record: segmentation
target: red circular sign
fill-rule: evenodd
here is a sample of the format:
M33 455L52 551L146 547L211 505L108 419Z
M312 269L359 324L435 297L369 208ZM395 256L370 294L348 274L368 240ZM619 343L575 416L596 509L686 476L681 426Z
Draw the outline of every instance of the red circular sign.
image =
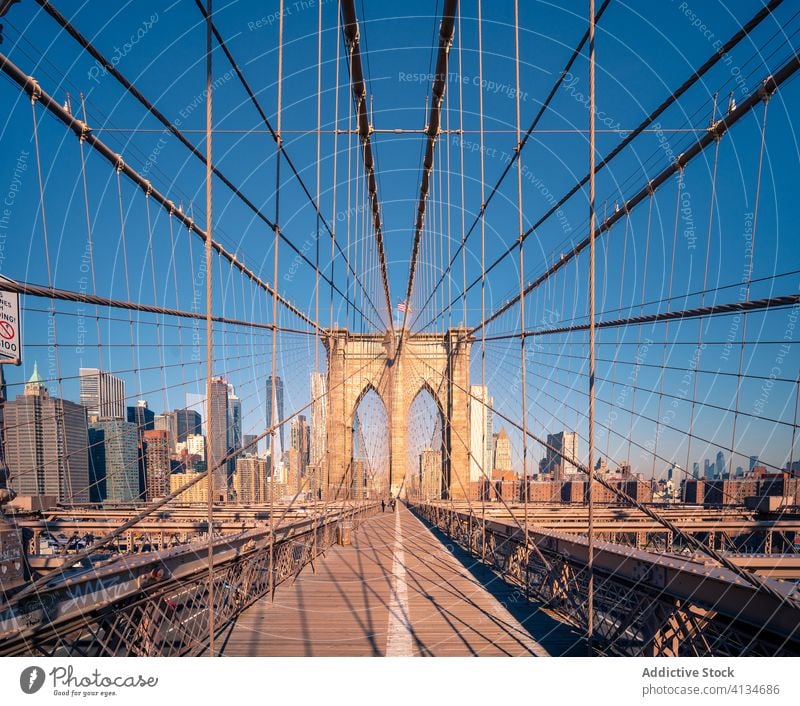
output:
M3 339L10 340L14 338L15 332L14 328L9 323L4 321L0 321L0 335Z

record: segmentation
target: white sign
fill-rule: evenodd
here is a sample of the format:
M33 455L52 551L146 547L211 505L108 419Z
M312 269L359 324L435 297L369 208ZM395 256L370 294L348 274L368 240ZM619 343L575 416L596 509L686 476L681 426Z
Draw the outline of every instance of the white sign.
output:
M18 365L21 361L21 344L19 310L19 295L14 292L0 291L0 357L11 359Z

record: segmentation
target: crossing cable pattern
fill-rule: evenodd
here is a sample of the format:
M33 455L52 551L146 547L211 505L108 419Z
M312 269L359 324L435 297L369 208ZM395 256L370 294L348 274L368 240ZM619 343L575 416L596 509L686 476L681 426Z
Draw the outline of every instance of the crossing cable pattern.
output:
M522 296L526 296L554 273L562 268L589 245L590 239L608 232L612 226L664 184L673 176L681 171L696 157L712 144L717 145L724 134L755 107L765 101L785 81L793 76L800 67L800 57L795 55L774 74L764 79L761 88L723 117L715 121L711 128L687 150L681 153L675 162L663 170L634 195L623 203L615 213L607 217L602 224L557 261L541 275L526 286ZM470 334L482 329L504 314L521 299L517 296L504 304L470 330Z
M360 47L360 35L354 0L343 0L341 4L342 20L342 29L348 50L349 64L353 98L356 111L357 129L363 157L364 174L370 201L372 217L372 226L377 248L389 329L394 330L392 314L393 309L385 254L381 213L377 190L377 181L375 167L375 157L371 139L372 126L369 119L367 103L367 88L363 72Z
M775 0L765 6L726 42L715 51L702 65L692 72L688 79L656 108L607 155L599 161L595 168L597 172L605 167L651 125L671 106L675 103L734 48L781 4L783 0ZM589 182L588 173L556 202L521 235L519 244L514 243L491 264L487 267L487 274L512 252L514 247L521 247L523 242L555 214L582 188ZM573 53L547 98L528 129L519 151L526 143L545 111L588 39L588 31ZM511 159L492 190L486 205L497 190L516 159L519 152L515 151ZM478 215L464 237L465 243L478 221L485 207L483 204ZM604 1L594 19L597 23L609 3ZM471 290L478 282L477 278L466 287L465 292ZM449 270L459 253L457 250L447 268ZM423 330L433 323L429 321L422 326ZM436 286L440 285L444 275Z
M320 206L319 183L317 183L317 193L313 197L287 150L284 146L282 151L283 159L289 167L306 197L314 208L318 220L330 237L332 248L342 256L349 271L360 286L371 308L380 320L381 317L369 293L353 268L348 255L336 240L332 226L321 212ZM249 98L265 125L272 139L277 142L279 138L242 71L216 27L212 22L212 31L217 42L236 73ZM200 1L195 1L204 18L208 18ZM318 58L318 67L321 73L322 59L321 54ZM321 276L319 270L318 263L314 263L317 276ZM322 32L320 28L319 34L321 47ZM317 233L317 247L319 244L319 233ZM375 321L370 319L371 324L375 325ZM321 100L321 88L318 92Z
M426 206L430 184L431 173L433 169L435 146L440 134L442 115L442 107L449 74L448 61L455 29L454 20L458 5L457 0L445 0L439 32L439 39L434 79L431 91L430 112L426 128L426 142L416 219L410 261L408 282L405 302L411 302L420 244L425 223ZM409 308L405 308L401 330L405 332Z
M35 80L27 76L4 55L0 54L0 69L18 83L30 96L32 101L41 104L66 125L84 142L90 145L112 165L132 181L150 198L156 201L175 218L204 241L209 238L208 234L196 224L193 218L179 210L175 203L166 197L136 171L125 163L122 156L113 152L106 144L90 132L86 124L70 115L52 96L43 90ZM211 247L234 267L270 294L274 292L272 286L262 280L219 243L211 239ZM313 321L278 294L280 304L309 325L316 326Z
M281 1L277 21L276 124L274 128L207 7L198 1L206 34L206 146L201 151L46 0L39 4L206 168L204 228L169 194L162 192L89 129L85 101L81 99L82 120L2 54L0 68L31 101L39 192L30 245L43 251L42 265L3 286L25 296L26 331L48 331L47 338L27 333L26 349L49 353L47 374L15 379L7 388L42 397L57 387L57 404L51 417L66 438L66 400L82 381L69 348L87 348L80 360L134 383L123 403L159 395L166 414L174 395L205 388L175 413L204 406L206 467L194 464L184 443L183 483L154 491L133 479L158 448L150 424L136 416L127 429L97 421L87 439L36 468L12 469L12 484L28 487L34 475L55 468L68 482L58 501L80 513L109 478L81 476L80 459L133 434L138 437L138 457L125 460L131 517L69 555L54 573L40 575L0 606L0 619L38 592L51 592L97 550L131 552L137 527L160 512L171 512L205 484L206 531L188 543L204 579L187 583L198 600L184 605L207 616L177 648L151 635L119 648L134 653L215 652L215 632L258 596L273 595L279 583L330 544L332 514L360 519L390 492L408 497L428 519L455 533L477 558L503 570L533 598L567 604L564 614L585 632L590 653L626 654L641 648L628 631L659 622L700 620L724 653L792 653L796 635L772 629L798 609L796 592L741 566L725 547L753 551L757 530L745 538L700 536L675 520L668 504L651 503L639 490L664 485L658 475L665 467L689 488L691 455L713 447L728 455L727 476L750 454L761 423L770 425L759 466L785 476L793 472L800 382L791 369L796 341L786 337L800 302L788 285L797 275L796 257L777 240L776 213L764 212L778 196L769 153L768 108L798 70L796 14L748 60L747 93L722 109L715 93L708 128L687 127L685 135L632 167L624 155L677 107L690 119L707 116L695 93L709 79L722 95L734 77L720 78L726 60L780 10L780 0L764 6L654 109L595 165L594 25L616 10L609 0L589 9L589 26L524 134L521 94L530 78L521 31L527 9L515 1L513 28L513 119L507 119L516 140L493 187L487 183L492 112L484 65L498 39L491 4L477 2L477 18L462 17L463 4L446 0L430 52L437 57L423 142L423 160L401 329L395 334L368 96L369 57L352 0L337 6L335 71L324 67L326 10L317 7L314 147L316 187L313 194L283 142L283 92L286 15ZM672 542L726 572L725 582L750 590L743 614L762 596L774 610L753 633L742 632L736 615L729 630L697 612L691 595L687 614L658 614L674 586L668 582L651 606L653 572L632 579L604 563L623 543L610 545L595 524L610 504L651 521L670 542L639 557L671 569ZM211 160L214 40L274 142L274 217L268 217ZM589 172L559 199L545 197L546 213L530 223L544 190L529 180L543 116L561 116L559 103L588 57ZM61 208L47 164L52 142L39 139L38 103L79 138L80 171L73 194L87 230L54 245L51 212ZM220 182L272 231L264 260L271 283L222 242L212 211L212 182ZM741 283L714 276L730 222L724 214L730 145L742 159L742 191L750 216L749 250ZM385 355L360 358L337 384L325 376L321 344L337 326L335 301L355 331L384 334ZM471 384L463 385L402 344L409 336L438 329L471 347ZM539 494L564 481L558 492L577 492L588 504L587 524L566 540L541 524L541 508L564 498ZM413 399L407 430L390 427L393 414L376 394L399 364L427 383ZM678 283L683 264L675 255L689 190L708 222L699 247L704 267ZM226 512L213 497L222 484L237 502L264 507L266 531L229 537L216 527ZM363 390L354 409L313 433L333 392L355 384L375 360L385 363L379 379ZM589 217L570 215L589 234L577 242L547 230L555 215L589 183ZM267 572L250 593L219 566L221 548L256 552L244 571ZM313 220L315 253L283 231L289 221L293 183ZM299 284L312 294L306 312L279 291L288 252L309 276ZM330 502L326 452L342 433L353 449ZM83 251L91 282L65 286L60 251ZM140 619L137 609L119 603L112 612L118 624L97 629L100 641ZM323 136L324 76L335 75L332 139ZM112 222L115 272L103 272L104 240L97 234ZM31 422L18 416L4 422L5 443L14 445ZM459 159L451 161L451 140L434 160L438 139L457 124ZM455 413L480 421L480 431L464 436L452 425ZM90 341L72 340L71 323L95 318ZM340 115L340 61L350 73L346 115ZM452 42L457 41L458 97L448 89ZM323 192L323 153L333 150L331 193ZM312 519L295 541L287 524L298 512ZM771 247L782 269L766 275L759 263ZM321 264L320 233L330 234L330 270ZM476 80L466 84L462 43L476 66ZM702 357L711 346L735 359L730 366ZM101 193L93 153L112 174ZM346 215L340 221L336 190L347 180ZM404 438L401 479L397 479L394 439ZM722 503L740 506L743 499L722 483ZM711 389L716 379L733 381L730 398ZM480 209L467 221L466 201L480 191ZM463 393L467 409L454 410L446 391ZM463 24L474 23L476 52L464 41ZM553 440L557 430L573 430L575 446ZM284 396L311 401L284 414ZM197 352L200 321L207 323L205 354ZM469 470L454 467L455 450L466 452ZM659 251L663 232L673 238L669 258ZM793 514L790 506L771 515L778 525ZM564 559L567 551L587 552L588 562ZM559 571L572 583L551 591ZM702 159L714 165L703 189ZM328 285L329 308L320 305L322 282ZM516 189L502 188L515 166ZM780 548L797 551L790 531ZM243 410L254 433L244 439ZM337 281L333 263L339 257L345 266ZM255 466L252 498L246 464ZM465 156L466 134L479 136ZM451 330L460 308L464 329ZM659 635L657 651L674 649ZM451 272L461 257L461 283ZM158 288L174 283L169 300ZM511 218L497 217L505 200ZM480 223L480 245L469 239ZM231 582L244 594L230 599ZM762 364L776 352L772 371ZM480 283L480 304L470 291Z
M772 301L766 300L757 303L745 302L740 302L729 304L725 304L719 305L715 304L712 314L717 312L724 313L750 308L751 306L757 309L761 307L768 308L772 305L782 306L791 306L796 303L795 295L788 295L785 299L781 297L777 297ZM680 319L684 313L693 316L701 316L704 314L702 307L696 311L677 312L673 315L672 311L665 315L660 313L649 317L645 317L645 320L670 320L671 318ZM755 105L759 100L768 98L772 91L776 87L772 85L773 77L768 77L765 81L759 94L751 101L751 105ZM519 332L506 334L500 333L495 336L499 339L520 337L523 341L527 335L534 331L526 331L524 325ZM552 331L547 328L542 329L550 333L569 333L573 332L573 326L564 326ZM790 61L786 73L779 71L776 75L786 79L790 73L794 71L793 61ZM525 296L528 292L521 290L516 301L511 302L511 306L519 301L520 305L524 302ZM477 330L485 328L484 323L473 329L469 334L474 334ZM626 203L621 212L627 215L630 211L628 209L628 204ZM585 330L589 328L590 324L579 324L580 330ZM713 132L718 123L715 119L712 123L712 127L710 131ZM555 454L560 453L555 449L550 446L549 451ZM485 269L481 268L481 278L485 278ZM524 323L525 319L522 315L517 320ZM484 401L472 395L473 399L483 403ZM431 293L426 303L435 295ZM504 417L507 422L511 423L510 418ZM484 320L485 325L491 322L487 320ZM537 440L544 444L543 438ZM431 321L435 320L439 314L431 319ZM631 317L631 324L636 317ZM498 413L496 409L493 410L496 416ZM625 498L626 502L630 501L630 498ZM652 198L653 190L649 191ZM630 436L628 436L628 443L631 441ZM437 312L441 313L441 310L435 309ZM594 234L594 228L590 231ZM585 242L581 245L585 248ZM483 354L480 359L483 361ZM681 154L681 159L685 156ZM500 380L504 377L500 375ZM477 284L478 279L474 280ZM607 489L612 490L609 486ZM728 112L735 112L734 110Z
M163 125L165 130L176 137L198 160L205 162L206 157L186 136L175 123L171 121L130 81L119 71L114 63L106 57L86 38L47 0L38 0L43 8L62 27L110 74ZM267 128L273 140L277 143L277 135L262 109L240 69L212 22L212 33L222 49ZM212 164L213 174L224 184L271 230L276 230L276 224L223 173ZM291 159L286 156L284 150L284 157L307 198L318 212L318 207ZM279 236L309 268L315 266L304 252L290 239L284 234L279 232ZM349 296L323 274L322 276L337 294L347 300ZM355 275L347 255L339 247L339 252L345 259L348 269ZM327 222L323 220L325 226L333 240L333 233ZM372 301L364 289L365 295L375 311ZM363 314L353 301L348 303ZM90 128L84 122L84 130L89 132ZM207 20L207 14L203 11L203 15Z

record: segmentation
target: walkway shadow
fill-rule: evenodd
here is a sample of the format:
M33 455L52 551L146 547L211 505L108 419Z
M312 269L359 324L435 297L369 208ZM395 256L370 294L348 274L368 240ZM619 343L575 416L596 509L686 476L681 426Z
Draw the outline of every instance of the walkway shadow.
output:
M412 514L448 549L452 548L451 555L467 569L476 581L500 603L551 656L587 656L586 637L573 627L557 620L544 612L542 603L534 600L527 600L519 587L505 582L498 573L469 553L425 519L411 510Z

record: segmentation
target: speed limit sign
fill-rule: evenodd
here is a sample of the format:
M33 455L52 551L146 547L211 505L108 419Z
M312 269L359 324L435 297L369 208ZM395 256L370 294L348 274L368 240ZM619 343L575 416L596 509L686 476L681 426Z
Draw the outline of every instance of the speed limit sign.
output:
M0 290L0 358L18 365L21 363L21 344L19 310L19 293ZM0 287L2 287L2 279L0 279Z

